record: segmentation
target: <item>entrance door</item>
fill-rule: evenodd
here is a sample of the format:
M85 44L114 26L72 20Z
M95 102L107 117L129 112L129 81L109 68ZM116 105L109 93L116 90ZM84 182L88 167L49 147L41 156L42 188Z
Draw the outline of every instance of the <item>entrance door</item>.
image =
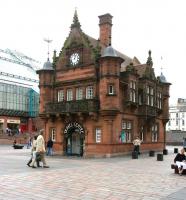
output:
M75 131L72 135L72 154L78 154L79 156L80 152L80 134L76 132Z
M85 137L83 129L80 125L78 127L77 123L74 122L75 125L73 125L73 123L68 124L66 127L67 127L64 132L65 142L64 147L66 151L66 154L70 156L70 155L74 155L83 156L84 144L84 139Z

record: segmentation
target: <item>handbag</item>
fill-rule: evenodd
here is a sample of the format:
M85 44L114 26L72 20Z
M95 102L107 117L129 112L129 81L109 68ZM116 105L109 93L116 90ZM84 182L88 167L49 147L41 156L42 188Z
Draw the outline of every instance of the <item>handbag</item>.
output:
M38 152L36 152L36 161L41 161L41 154Z

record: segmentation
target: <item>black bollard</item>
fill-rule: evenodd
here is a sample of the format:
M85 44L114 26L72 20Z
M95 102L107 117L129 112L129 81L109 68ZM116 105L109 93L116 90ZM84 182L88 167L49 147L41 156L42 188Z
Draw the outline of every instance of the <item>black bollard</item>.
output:
M154 157L155 155L155 151L151 151L153 150L149 151L149 155L150 157Z
M163 161L163 154L157 154L157 161Z
M178 148L174 148L174 153L178 153Z
M134 151L132 153L132 159L138 159L138 152Z
M163 155L168 155L168 150L167 149L163 149Z

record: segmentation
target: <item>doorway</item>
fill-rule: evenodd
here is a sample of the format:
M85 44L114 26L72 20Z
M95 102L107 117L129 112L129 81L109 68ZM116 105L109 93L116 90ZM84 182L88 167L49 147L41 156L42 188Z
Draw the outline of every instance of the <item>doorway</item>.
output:
M73 127L74 128L69 129L66 135L65 134L66 140L66 155L71 156L75 155L79 156L83 156L83 151L84 139L84 135L82 134L80 134L79 129L77 129Z

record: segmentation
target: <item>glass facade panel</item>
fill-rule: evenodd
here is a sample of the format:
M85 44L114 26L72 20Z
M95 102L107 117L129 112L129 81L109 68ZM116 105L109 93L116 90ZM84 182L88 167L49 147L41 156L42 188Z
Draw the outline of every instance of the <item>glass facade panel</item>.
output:
M22 111L29 114L27 115L31 117L35 117L38 115L39 109L39 94L32 89L21 86L8 84L4 83L0 83L0 109L6 110L17 111Z

